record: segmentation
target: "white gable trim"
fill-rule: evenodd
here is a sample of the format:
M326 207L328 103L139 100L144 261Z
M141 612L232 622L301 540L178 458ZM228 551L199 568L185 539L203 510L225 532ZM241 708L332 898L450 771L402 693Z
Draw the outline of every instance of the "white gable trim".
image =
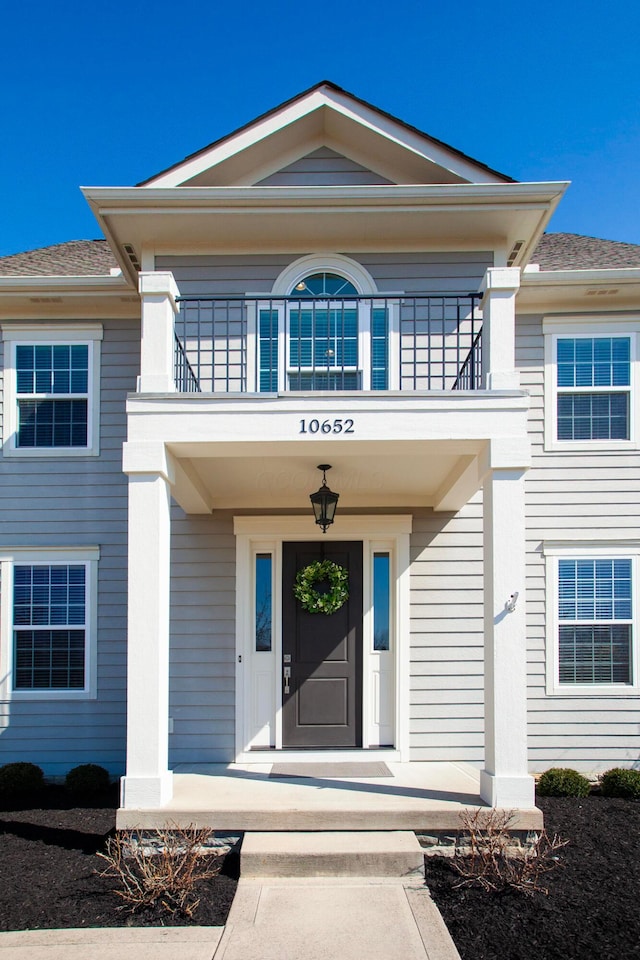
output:
M373 108L353 99L346 93L325 86L321 86L246 128L149 180L143 187L174 187L179 186L246 150L288 126L325 107L413 154L450 172L464 180L497 183L504 183L504 179L447 147L383 114Z

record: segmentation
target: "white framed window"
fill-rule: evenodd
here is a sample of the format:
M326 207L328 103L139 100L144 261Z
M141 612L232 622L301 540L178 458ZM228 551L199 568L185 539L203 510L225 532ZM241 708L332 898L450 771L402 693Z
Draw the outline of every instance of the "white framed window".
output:
M398 293L379 294L374 280L362 266L343 255L305 256L286 268L277 279L270 294L250 302L249 325L256 347L249 347L248 367L251 379L248 389L260 392L311 391L359 391L398 389Z
M2 673L2 698L8 700L90 699L96 697L97 564L99 548L59 548L51 549L15 548L0 552L0 585L2 618L0 628L0 658Z
M550 450L630 449L638 446L638 427L636 410L640 374L637 351L637 321L604 321L602 317L545 318L545 447Z
M5 454L20 456L85 456L99 454L99 405L101 324L87 324L63 329L19 324L3 324L2 331L5 344L5 410L3 436Z
M640 693L640 677L637 646L638 600L638 559L640 555L640 542L629 542L609 545L591 544L560 545L545 544L547 603L547 693L558 695L627 695L631 692Z

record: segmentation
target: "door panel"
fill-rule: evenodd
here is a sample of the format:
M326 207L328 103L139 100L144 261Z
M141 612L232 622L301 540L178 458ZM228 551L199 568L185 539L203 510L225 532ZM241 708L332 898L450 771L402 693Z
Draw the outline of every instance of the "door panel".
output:
M344 542L283 543L283 653L286 666L291 668L290 691L283 693L283 747L356 747L361 745L362 677L362 543ZM297 572L304 567L323 559L331 560L349 570L349 598L338 612L330 615L308 613L293 596L293 586Z

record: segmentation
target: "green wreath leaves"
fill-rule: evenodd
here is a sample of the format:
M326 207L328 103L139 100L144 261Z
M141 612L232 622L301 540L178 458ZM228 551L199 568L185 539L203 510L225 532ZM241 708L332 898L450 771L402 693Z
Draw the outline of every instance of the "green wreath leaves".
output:
M293 589L294 595L305 610L311 613L323 613L327 615L333 614L341 608L349 597L348 578L348 571L343 567L329 560L323 560L311 564L303 568L297 573ZM314 584L328 581L330 588L326 593L320 593L315 589Z

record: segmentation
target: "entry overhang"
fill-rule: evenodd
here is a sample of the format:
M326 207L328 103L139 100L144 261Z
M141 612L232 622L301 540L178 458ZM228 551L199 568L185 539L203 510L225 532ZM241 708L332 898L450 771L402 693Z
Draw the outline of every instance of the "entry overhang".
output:
M340 491L340 509L426 507L442 511L458 511L480 487L487 470L495 467L498 447L502 450L500 463L527 467L530 451L525 428L529 397L521 392L488 393L478 392L468 395L361 397L348 396L262 397L229 398L134 395L128 399L129 439L125 447L125 473L163 472L168 476L174 498L189 513L209 513L213 509L253 509L308 510L308 496L316 480L318 462L331 462L336 489ZM321 432L324 424L331 432ZM319 428L311 430L313 420Z

